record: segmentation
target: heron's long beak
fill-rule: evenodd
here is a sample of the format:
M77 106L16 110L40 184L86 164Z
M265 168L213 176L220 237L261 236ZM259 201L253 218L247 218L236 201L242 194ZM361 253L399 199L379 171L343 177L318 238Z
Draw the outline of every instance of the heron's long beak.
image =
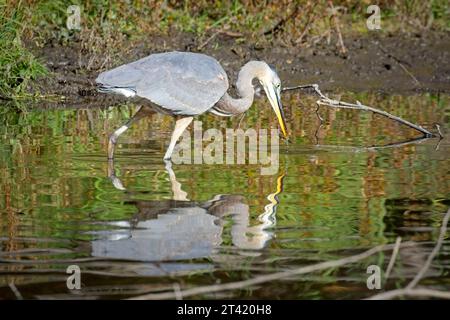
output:
M269 84L270 85L264 86L264 88L270 103L277 117L284 137L287 138L287 133L285 119L279 92L273 85Z

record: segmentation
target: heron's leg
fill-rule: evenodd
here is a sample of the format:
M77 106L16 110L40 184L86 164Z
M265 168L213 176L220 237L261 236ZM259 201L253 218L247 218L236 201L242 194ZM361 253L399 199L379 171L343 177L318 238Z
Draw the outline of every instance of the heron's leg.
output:
M189 125L192 121L194 117L185 117L176 121L175 127L173 132L169 146L164 157L164 160L170 160L176 143L184 131Z
M154 113L154 111L153 111L147 107L143 106L141 106L134 116L130 119L122 126L113 133L111 134L109 138L108 149L108 159L113 159L114 157L114 151L116 143L117 143L118 137L131 127L131 125L146 116L152 113Z

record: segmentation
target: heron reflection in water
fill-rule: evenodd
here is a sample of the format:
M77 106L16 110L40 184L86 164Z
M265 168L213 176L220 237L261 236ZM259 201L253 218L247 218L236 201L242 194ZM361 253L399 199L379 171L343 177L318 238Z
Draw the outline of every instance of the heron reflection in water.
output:
M112 222L108 224L119 228L104 234L99 234L99 239L92 242L92 256L141 261L174 261L214 256L217 248L221 245L226 217L232 218L231 235L232 243L243 255L258 255L257 250L264 248L273 235L269 229L275 225L278 196L282 191L284 174L278 176L276 190L267 196L268 202L263 213L258 216L258 224L250 225L250 208L243 196L239 195L217 195L208 201L200 202L188 200L187 194L177 180L170 163L166 163L166 168L171 184L173 195L171 200L154 201L132 200L126 203L136 205L137 211L129 221ZM121 190L125 190L121 181L114 175L114 166L110 163L109 174L114 186Z

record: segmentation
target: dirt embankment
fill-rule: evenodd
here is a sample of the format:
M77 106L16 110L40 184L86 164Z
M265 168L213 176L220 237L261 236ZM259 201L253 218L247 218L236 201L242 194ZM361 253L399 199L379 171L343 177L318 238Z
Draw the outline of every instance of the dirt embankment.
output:
M207 43L200 43L193 35L179 34L169 37L150 37L146 40L131 44L113 65L129 62L153 53L173 50L186 51L198 51L199 46L203 46L201 52L214 56L220 61L230 76L231 84L235 82L237 70L247 61L253 59L264 60L276 66L285 87L303 83L317 83L325 90L374 91L393 93L436 92L450 93L450 34L426 33L428 34L382 36L376 35L361 37L345 37L344 41L347 51L345 55L340 53L339 48L334 44L319 43L308 48L287 47L274 44L261 46L243 43L237 44L235 39L224 35L219 35ZM36 52L54 74L45 81L40 82L39 89L44 92L72 97L83 97L95 95L89 83L93 83L96 76L102 70L93 66L86 68L92 57L81 49L80 42L75 41L66 46L48 44Z

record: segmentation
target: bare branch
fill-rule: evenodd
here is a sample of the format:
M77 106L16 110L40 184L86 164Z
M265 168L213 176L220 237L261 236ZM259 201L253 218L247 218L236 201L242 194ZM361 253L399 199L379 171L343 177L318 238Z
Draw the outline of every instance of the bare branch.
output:
M386 283L392 270L396 260L396 258L398 254L401 242L401 237L397 237L394 249L390 260L389 264L385 273L385 280L384 278L385 283Z
M435 126L438 132L439 138L441 139L445 138L444 137L441 131L440 126L440 125L436 123Z
M373 151L391 148L396 148L408 145L415 144L419 144L425 142L431 138L422 136L417 138L409 139L399 142L382 145L376 145L364 147L353 146L337 145L332 145L316 144L315 147L327 149L333 149L341 151L354 152L369 151ZM317 132L315 135L317 140Z
M382 293L372 296L365 300L386 300L401 297L407 296L414 297L419 297L423 298L426 297L444 299L450 299L450 292L446 292L423 288L425 289L401 289L393 290Z
M428 270L433 260L441 249L446 234L448 222L450 217L450 210L449 208L447 212L445 215L441 225L440 234L438 239L436 245L433 250L430 254L426 262L422 268L416 276L408 285L405 289L411 289L415 287L420 281Z
M450 299L450 293L428 289L414 289L427 272L433 260L441 249L447 230L448 222L450 218L450 208L449 208L443 219L438 240L433 250L430 254L426 262L422 268L414 278L407 286L406 288L402 289L393 290L378 294L368 298L370 300L376 300L391 299L404 296L427 297Z
M356 255L340 259L323 262L300 268L259 276L251 279L223 284L212 285L183 290L178 293L185 297L231 290L237 290L272 281L276 281L281 279L303 274L305 274L342 266L360 261L380 252L393 249L396 245L380 245ZM133 297L129 299L145 300L168 299L176 298L176 294L172 291L168 292L153 294L155 293ZM401 245L404 246L414 246L417 244L413 242L406 242Z
M23 297L20 292L17 288L13 282L11 282L10 284L9 282L9 286L12 291L16 297L17 300L23 300Z
M336 108L359 109L357 110L369 111L383 116L402 124L407 126L420 132L426 137L435 137L437 136L421 126L412 123L408 121L384 111L368 106L361 104L358 100L356 104L354 104L345 102L331 99L324 95L320 90L318 84L312 84L308 85L303 85L292 87L283 88L283 91L286 91L298 89L312 88L319 95L321 99L316 102L317 104L331 107Z

